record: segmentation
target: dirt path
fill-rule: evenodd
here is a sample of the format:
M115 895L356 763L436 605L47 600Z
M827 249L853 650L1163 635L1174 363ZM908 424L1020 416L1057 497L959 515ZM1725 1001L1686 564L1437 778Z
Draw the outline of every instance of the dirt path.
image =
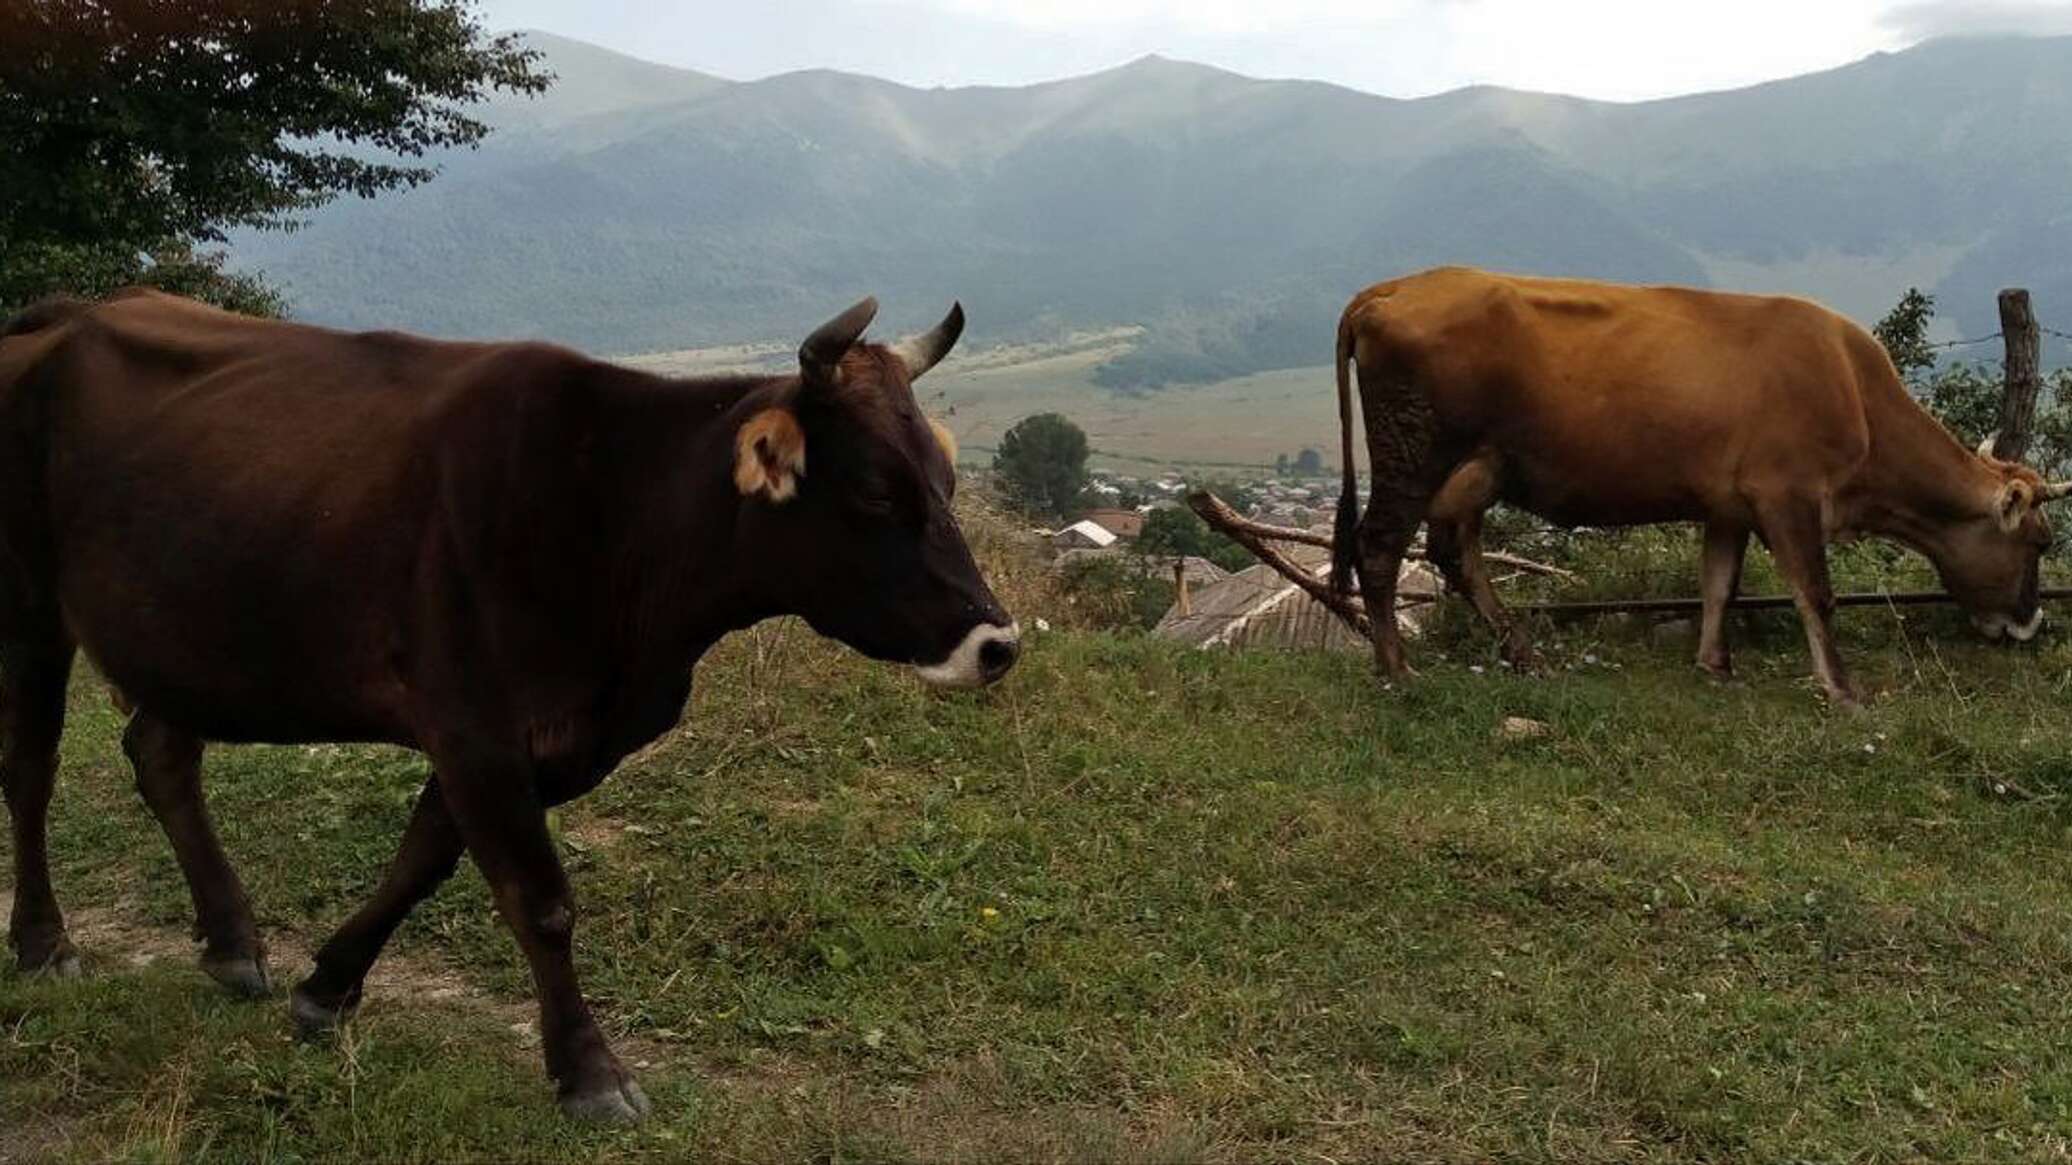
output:
M369 973L365 986L369 1007L424 1007L481 1014L513 1034L514 1059L527 1060L538 1046L537 1011L531 1000L502 998L478 989L457 966L435 953L389 947ZM66 911L67 931L82 955L89 974L120 974L122 969L164 965L191 969L198 980L203 976L197 964L200 946L184 929L150 923L132 902L76 907ZM277 999L312 969L314 952L311 934L276 929L262 934L267 950L267 968ZM641 1070L662 1066L668 1057L661 1042L618 1034L612 1044L629 1067ZM11 917L12 886L0 882L0 931Z

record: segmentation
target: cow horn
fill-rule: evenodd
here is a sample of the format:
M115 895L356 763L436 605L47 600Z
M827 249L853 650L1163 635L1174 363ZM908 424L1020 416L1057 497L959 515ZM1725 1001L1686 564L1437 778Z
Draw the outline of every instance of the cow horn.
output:
M1976 450L1977 455L1982 458L1988 458L1993 456L1993 452L1999 438L1998 431L1987 435L1978 446Z
M873 297L867 297L814 331L801 345L799 356L802 367L811 372L826 372L837 367L845 354L855 345L877 314L879 302Z
M965 315L960 303L954 303L948 314L933 330L921 335L908 338L892 346L891 350L905 365L910 380L918 380L940 362L952 349L960 337L965 325Z
M2042 487L2039 497L2039 504L2060 501L2072 496L2072 481L2046 484Z

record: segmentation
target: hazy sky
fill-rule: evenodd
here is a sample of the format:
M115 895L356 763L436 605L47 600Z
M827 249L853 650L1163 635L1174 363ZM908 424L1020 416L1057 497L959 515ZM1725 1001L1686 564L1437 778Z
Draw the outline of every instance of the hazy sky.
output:
M651 59L745 80L813 66L860 72L916 85L1021 84L1104 69L1151 52L1205 62L1257 76L1316 78L1393 96L1417 96L1479 82L1619 100L1638 99L1753 83L1844 64L1881 49L1899 49L1929 36L1972 33L2072 34L2072 0L674 0L480 0L492 27L545 29Z

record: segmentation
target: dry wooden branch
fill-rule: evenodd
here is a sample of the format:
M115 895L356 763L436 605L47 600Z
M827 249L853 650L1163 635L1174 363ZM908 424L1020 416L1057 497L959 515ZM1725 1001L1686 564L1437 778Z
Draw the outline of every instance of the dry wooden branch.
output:
M1495 552L1484 550L1483 559L1523 572L1570 582L1581 582L1580 576L1561 568L1501 552Z
M1208 491L1198 491L1189 497L1190 506L1207 521L1235 537L1238 530L1263 540L1292 542L1327 549L1333 548L1334 543L1331 536L1300 529L1267 524L1244 518ZM1207 497L1222 508L1220 518L1211 518L1195 499Z
M1242 517L1219 499L1214 499L1227 511L1220 527L1235 538L1235 531L1242 530L1262 540L1283 541L1329 549L1335 547L1332 536L1306 530L1263 523ZM1573 582L1580 581L1577 575L1561 568L1502 552L1484 551L1483 556L1487 561L1537 575ZM1414 547L1405 554L1406 560L1429 561L1422 547Z
M1371 623L1363 605L1351 597L1340 594L1289 559L1269 543L1267 537L1257 532L1259 525L1241 517L1225 503L1208 491L1196 491L1188 497L1190 507L1212 527L1224 533L1330 610L1362 637L1371 637Z
M1285 541L1332 549L1332 539L1315 531L1298 531L1293 527L1275 527L1246 518L1217 497L1215 502L1228 512L1224 519L1226 532L1235 537L1235 531L1242 531L1269 541ZM1559 578L1564 582L1581 582L1574 572L1500 551L1485 549L1480 556L1495 564L1548 578ZM1402 557L1417 562L1431 562L1422 547L1413 547ZM1202 520L1208 520L1208 514L1202 514ZM1201 506L1196 506L1196 512L1202 512ZM1193 505L1193 497L1186 504Z

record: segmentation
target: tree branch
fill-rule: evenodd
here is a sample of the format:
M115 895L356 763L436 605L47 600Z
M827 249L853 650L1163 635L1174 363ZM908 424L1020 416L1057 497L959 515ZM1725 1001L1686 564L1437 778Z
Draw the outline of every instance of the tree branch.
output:
M1266 540L1276 535L1261 535L1260 530L1281 530L1277 527L1266 527L1243 518L1212 493L1205 490L1189 494L1189 506L1211 526L1237 542L1261 561L1282 575L1330 610L1362 637L1371 637L1372 624L1362 602L1350 596L1340 594L1286 557ZM1305 535L1303 542L1316 537ZM1330 545L1327 538L1320 545Z

